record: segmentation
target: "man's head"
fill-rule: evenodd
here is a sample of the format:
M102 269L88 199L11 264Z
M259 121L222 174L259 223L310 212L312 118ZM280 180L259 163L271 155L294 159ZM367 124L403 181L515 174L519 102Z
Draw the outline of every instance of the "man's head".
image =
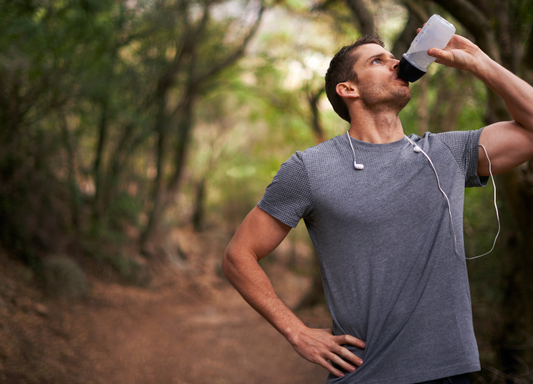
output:
M367 72L367 67L373 62L374 58L383 58L383 67L388 68L389 73L396 77L395 70L398 62L390 53L384 49L384 43L376 36L367 35L360 38L354 43L341 49L330 62L330 66L325 76L326 84L326 93L334 109L340 117L349 122L351 121L348 107L344 99L339 94L337 89L339 84L349 83L358 88L358 94L361 101L365 102L363 93L372 99L372 93L381 93L380 84L376 84L377 79L374 70ZM364 78L359 78L355 68L365 73ZM405 102L400 109L407 103L410 97L410 92L407 90L408 96ZM392 94L387 97L397 98L397 95ZM389 81L386 74L387 79L380 79L383 85L383 80ZM366 48L359 48L364 45ZM370 76L367 80L366 76ZM397 89L393 91L397 93Z

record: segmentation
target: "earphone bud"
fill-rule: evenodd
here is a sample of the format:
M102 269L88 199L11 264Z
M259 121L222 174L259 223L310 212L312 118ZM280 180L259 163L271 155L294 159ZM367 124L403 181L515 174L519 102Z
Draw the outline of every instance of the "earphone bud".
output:
M347 131L346 134L348 138L350 146L352 150L353 156L353 164L355 169L358 170L362 170L364 169L364 165L362 164L358 164L356 160L355 153L355 151L349 135L349 131Z
M414 148L414 152L420 153L422 151L421 148L415 145Z

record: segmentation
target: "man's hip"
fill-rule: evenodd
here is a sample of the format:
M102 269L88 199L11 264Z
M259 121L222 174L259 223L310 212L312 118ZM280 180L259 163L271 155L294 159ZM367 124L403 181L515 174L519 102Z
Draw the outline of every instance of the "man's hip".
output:
M470 377L469 373L465 374L454 376L443 378L436 380L427 381L415 384L471 384Z

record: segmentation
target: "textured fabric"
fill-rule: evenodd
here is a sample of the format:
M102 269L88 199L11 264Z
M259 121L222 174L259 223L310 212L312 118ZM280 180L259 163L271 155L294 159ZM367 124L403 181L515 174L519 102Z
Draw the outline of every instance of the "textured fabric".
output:
M446 200L437 187L437 177L423 153L416 153L406 138L387 144L369 144L341 135L319 145L297 153L281 166L258 206L272 216L294 228L302 217L318 254L325 293L333 320L333 334L350 334L367 342L365 350L346 346L365 361L363 365L343 378L329 376L328 383L409 384L480 370L477 346L473 330L470 297L463 242L462 218L465 186L482 186L487 180L477 177L478 145L481 130L475 131L410 136L432 159L443 189L451 201L458 255L454 250L454 239ZM354 170L352 152L348 140L352 140L358 163L364 164L364 170Z
M464 375L459 375L445 378L436 380L427 381L420 383L416 383L419 384L471 384L469 374L462 374Z

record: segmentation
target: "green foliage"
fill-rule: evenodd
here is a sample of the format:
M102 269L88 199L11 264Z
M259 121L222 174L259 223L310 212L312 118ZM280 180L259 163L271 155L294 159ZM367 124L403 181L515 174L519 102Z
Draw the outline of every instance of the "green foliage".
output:
M124 222L135 226L139 225L139 216L142 211L142 205L140 201L128 193L124 192L120 192L116 198L114 199L109 208L108 213L110 225L117 230L122 231L124 230Z
M245 19L258 3L243 3L243 10L225 6L225 2L210 3L165 1L158 4L147 2L128 3L91 0L90 1L8 2L0 4L0 22L3 28L0 44L0 78L4 91L0 96L0 174L2 178L0 201L2 244L30 263L37 257L59 249L62 236L86 236L107 245L121 245L126 239L125 228L146 225L146 214L153 208L156 140L154 129L157 124L157 93L165 74L176 62L177 75L170 83L171 90L166 101L165 131L169 134L165 147L172 150L180 145L181 108L190 84L198 85L194 98L208 97L211 90L223 89L226 82L232 83L239 73L222 71L208 83L202 83L204 75L233 53L249 27ZM198 113L205 107L207 121L215 122L229 111L213 102L199 102ZM179 168L170 152L163 157L163 180ZM234 84L232 91L241 99L250 95L247 91L242 94ZM203 31L202 16L206 22Z
M0 214L2 218L2 243L33 266L35 257L39 254L56 250L56 238L68 230L69 214L61 200L68 196L68 190L62 179L63 167L57 156L62 149L56 113L74 92L73 74L81 61L72 53L88 43L87 34L80 34L81 29L92 27L91 19L86 16L87 9L81 8L81 4L54 1L42 6L29 2L3 2L0 6L0 22L3 32L0 38L0 50L6 53L0 57L0 81L4 90L0 99L0 172L3 181L0 190Z

